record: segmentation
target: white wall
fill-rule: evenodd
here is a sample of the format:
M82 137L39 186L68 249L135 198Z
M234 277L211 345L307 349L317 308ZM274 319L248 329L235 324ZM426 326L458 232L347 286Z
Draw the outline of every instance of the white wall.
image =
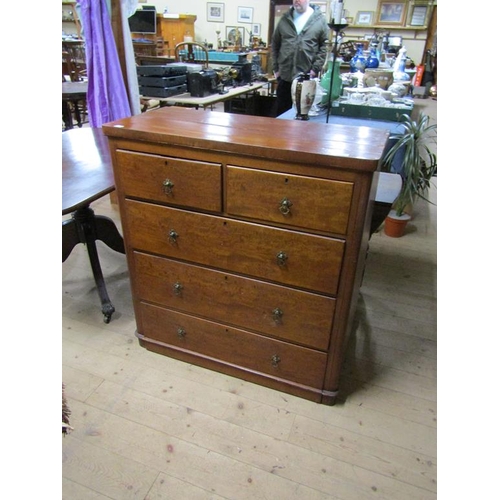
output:
M270 7L269 0L217 0L213 3L224 3L224 23L207 22L207 1L193 0L182 0L181 2L172 0L148 0L147 5L152 5L156 6L158 12L163 12L166 6L169 13L193 14L197 16L195 27L195 37L196 41L201 42L213 43L216 48L217 40L216 30L221 29L221 39L225 40L225 26L239 26L251 31L251 24L242 23L238 23L237 19L238 7L248 7L253 8L253 23L261 23L261 37L264 42L268 43L268 39L269 9ZM249 33L245 33L245 43L247 43ZM145 5L141 1L140 5Z
M221 29L221 39L225 40L225 26L242 26L250 30L252 25L237 23L238 6L253 8L253 23L261 23L261 39L268 44L269 11L270 5L269 0L218 0L214 3L224 3L225 16L224 23L207 22L207 2L198 0L174 0L148 0L147 5L155 5L158 12L163 12L166 6L169 13L193 14L197 16L197 20L195 24L195 41L211 43L216 47L217 39L216 30ZM403 36L403 42L407 50L408 56L414 60L416 64L420 64L423 54L427 35L427 31L403 30L398 30L394 28L390 34ZM371 11L376 12L378 5L378 0L344 0L344 4L349 16L355 19L358 11ZM347 28L345 39L362 39L365 34L373 33L373 29L357 29ZM246 33L245 38L245 43L249 40ZM144 6L144 1L139 4Z

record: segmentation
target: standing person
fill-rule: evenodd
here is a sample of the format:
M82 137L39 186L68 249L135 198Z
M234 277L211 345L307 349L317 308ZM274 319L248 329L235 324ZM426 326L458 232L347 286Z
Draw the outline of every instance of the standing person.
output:
M325 17L317 5L310 5L310 0L293 0L293 5L282 17L278 23L273 34L272 43L273 72L278 81L277 92L277 112L278 116L292 107L291 87L293 79L300 73L309 73L311 78L317 77L323 66L326 59L329 30Z

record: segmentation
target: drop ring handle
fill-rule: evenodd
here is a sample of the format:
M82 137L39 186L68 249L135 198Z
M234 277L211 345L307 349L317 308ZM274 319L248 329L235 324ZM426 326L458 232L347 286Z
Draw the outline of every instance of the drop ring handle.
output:
M293 205L293 203L287 198L283 198L283 199L280 203L279 209L282 214L285 215L289 215L291 212L291 210L290 210Z
M163 190L166 195L171 195L173 191L174 183L168 178L163 181Z
M277 264L282 267L285 266L288 258L288 256L284 251L280 251L276 256Z

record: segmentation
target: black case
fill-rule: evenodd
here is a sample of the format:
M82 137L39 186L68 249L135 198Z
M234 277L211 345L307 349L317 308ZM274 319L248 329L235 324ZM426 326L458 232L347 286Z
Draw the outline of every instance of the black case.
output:
M161 77L166 76L170 77L174 76L183 75L187 74L187 66L183 65L171 65L167 64L165 65L153 65L137 66L137 74L141 76L157 76Z
M164 98L180 94L187 92L187 85L178 85L180 86L166 88L156 87L149 87L139 86L139 91L142 96L151 97L157 97Z
M181 75L177 76L169 77L147 76L138 76L138 82L140 86L153 87L163 87L161 88L175 87L180 85L187 84L187 75Z
M216 71L209 69L200 72L188 73L187 78L187 87L192 97L204 97L218 92L217 85L217 76Z

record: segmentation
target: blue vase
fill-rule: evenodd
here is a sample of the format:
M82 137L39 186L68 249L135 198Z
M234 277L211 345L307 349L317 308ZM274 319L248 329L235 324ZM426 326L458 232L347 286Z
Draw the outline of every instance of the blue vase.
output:
M351 60L350 63L351 72L354 73L358 71L364 72L366 65L367 61L364 55L363 48L363 44L357 44L357 49L356 53Z
M376 50L375 48L371 48L370 54L367 60L366 67L367 68L371 68L371 69L380 67L379 66L379 60L377 56Z
M330 88L332 75L334 72L334 78L332 88L331 101L337 100L340 97L342 88L342 81L340 75L340 68L341 60L337 59L335 62L335 71L333 72L333 55L328 63L328 67L326 73L323 74L320 81L320 85L326 92L323 96L321 101L321 105L328 105L328 93L330 92Z

